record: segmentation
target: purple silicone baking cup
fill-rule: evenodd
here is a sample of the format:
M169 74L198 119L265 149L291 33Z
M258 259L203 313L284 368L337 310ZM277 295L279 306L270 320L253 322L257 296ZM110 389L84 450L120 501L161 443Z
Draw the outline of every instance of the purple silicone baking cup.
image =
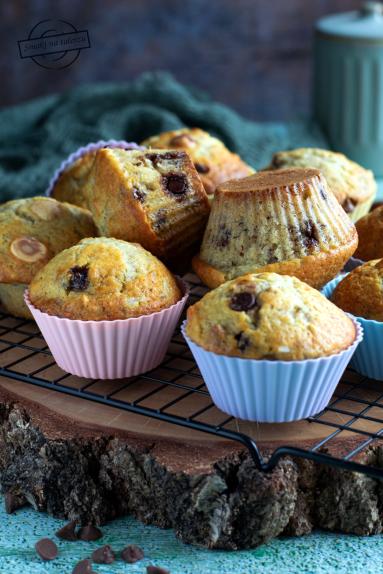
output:
M55 185L61 174L75 162L86 154L106 147L111 148L129 149L136 150L145 149L141 146L140 146L134 142L127 142L123 140L99 140L98 142L90 143L85 146L79 148L65 159L54 173L50 181L47 189L44 195L50 196Z
M186 332L186 320L181 326L182 333L196 361L214 403L223 412L241 419L266 423L288 422L303 419L321 412L328 404L350 360L363 337L363 330L359 323L351 317L355 327L356 335L354 342L346 349L329 356L298 361L264 360L249 359L220 355L204 349L189 338Z

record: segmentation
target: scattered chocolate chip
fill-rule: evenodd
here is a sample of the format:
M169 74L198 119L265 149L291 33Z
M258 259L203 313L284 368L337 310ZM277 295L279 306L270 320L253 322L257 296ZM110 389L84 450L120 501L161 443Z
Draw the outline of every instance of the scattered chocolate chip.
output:
M108 544L97 549L92 553L91 557L94 562L100 564L110 564L114 562L115 560L115 555L112 549Z
M103 535L100 529L90 524L80 528L78 535L78 538L84 541L94 541L100 539Z
M194 164L195 168L199 174L200 173L205 174L209 172L210 170L209 166L196 162Z
M43 538L36 543L35 546L36 551L40 558L45 561L49 561L55 559L58 555L58 549L54 541L48 538Z
M351 213L353 212L355 208L355 204L353 200L349 198L346 198L342 205L343 208L346 213Z
M166 569L157 566L149 565L151 566L147 566L146 570L147 574L170 574L170 571Z
M75 266L70 269L71 276L70 276L67 291L83 291L87 289L89 285L88 270L88 266Z
M56 532L56 536L64 540L70 541L74 541L78 540L78 537L76 533L76 520L69 522Z
M250 345L250 341L248 337L243 334L245 333L241 332L234 336L234 338L237 342L237 346L239 350L243 351Z
M127 546L123 549L121 553L121 557L125 562L130 563L134 563L144 558L144 553L142 549L138 546L133 544Z
M309 247L314 246L318 244L318 231L315 225L312 221L310 221L310 220L306 222L305 226L301 231L301 232L303 236L303 241L306 247Z
M230 309L237 311L247 311L255 307L257 303L255 294L248 292L241 292L232 296L230 303Z
M138 201L142 203L144 203L146 197L146 193L145 191L140 189L134 188L133 191L133 197Z
M182 195L186 193L188 189L187 179L184 175L173 174L169 175L163 175L161 181L163 188L174 195Z
M73 570L72 569L72 574L93 574L91 562L89 559L84 559L77 563Z
M147 159L148 159L152 162L154 167L157 167L158 163L163 160L174 160L179 159L185 155L184 152L174 151L166 151L168 152L160 153L152 153L146 154Z

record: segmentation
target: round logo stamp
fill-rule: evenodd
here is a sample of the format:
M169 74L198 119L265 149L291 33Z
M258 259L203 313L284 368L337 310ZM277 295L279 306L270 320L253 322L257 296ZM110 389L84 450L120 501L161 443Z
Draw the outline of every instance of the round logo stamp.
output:
M73 25L66 21L57 19L57 20L48 19L40 22L33 27L27 39L18 41L19 50L21 58L30 58L38 65L47 69L62 69L67 67L74 63L79 56L81 50L85 49L90 47L89 35L87 30L77 30Z

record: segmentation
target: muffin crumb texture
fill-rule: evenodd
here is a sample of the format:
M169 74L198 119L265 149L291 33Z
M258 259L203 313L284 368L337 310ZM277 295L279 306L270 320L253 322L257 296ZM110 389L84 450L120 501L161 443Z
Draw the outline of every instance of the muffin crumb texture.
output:
M30 299L33 305L41 311L61 317L84 320L110 320L131 318L156 312L169 307L178 301L182 295L174 277L163 264L140 245L110 238L88 238L57 255L39 272L30 285Z
M355 328L350 318L316 290L294 277L284 276L273 273L247 274L228 282L208 293L188 310L186 334L196 343L206 350L225 355L256 359L285 360L301 360L322 357L335 354L350 346L355 341Z
M378 321L383 321L383 259L370 261L353 270L352 272L343 278L334 291L331 299L336 305L345 311L357 316Z

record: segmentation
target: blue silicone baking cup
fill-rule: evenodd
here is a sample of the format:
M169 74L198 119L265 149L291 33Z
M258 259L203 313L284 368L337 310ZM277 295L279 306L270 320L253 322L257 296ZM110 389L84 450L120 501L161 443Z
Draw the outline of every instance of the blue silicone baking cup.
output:
M363 318L356 315L355 319L363 326L364 336L363 340L358 346L349 365L356 371L363 375L376 380L383 381L383 322ZM347 275L342 274L328 283L323 287L322 292L326 297L330 299L333 292L338 283Z

